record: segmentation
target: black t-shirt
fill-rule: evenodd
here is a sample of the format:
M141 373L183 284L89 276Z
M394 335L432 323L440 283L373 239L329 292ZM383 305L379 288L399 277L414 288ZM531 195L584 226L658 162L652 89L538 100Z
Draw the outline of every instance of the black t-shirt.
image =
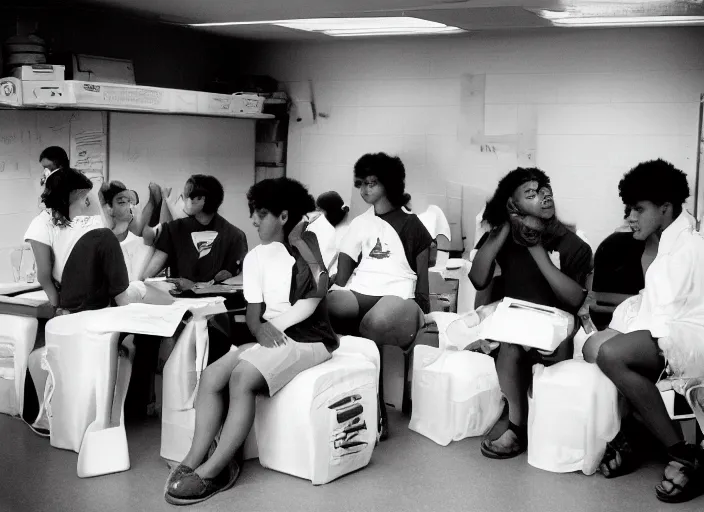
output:
M405 256L412 270L417 273L417 268L416 260L417 256L425 250L429 248L433 241L432 237L424 225L416 215L407 213L401 209L397 209L382 215L378 215L378 217L390 224L398 234L404 249Z
M182 277L195 282L209 282L222 270L227 270L234 276L241 272L244 258L248 250L246 236L242 231L228 222L217 213L208 225L203 225L192 216L162 224L162 231L154 247L168 255L168 265L171 270L171 277Z
M575 312L573 308L561 302L555 294L527 248L516 243L513 238L509 235L498 254L496 260L500 267L504 285L504 296ZM592 253L589 245L570 230L564 235L557 238L544 248L548 253L556 251L560 254L560 271L584 287L588 275L592 269ZM481 247L489 236L487 232L477 244L477 248Z
M59 301L59 306L72 312L100 309L111 305L113 298L126 290L129 285L127 270L120 244L112 231L106 228L100 228L88 232L81 237L73 248L64 268Z
M641 260L645 247L645 241L633 239L633 234L629 232L618 232L610 235L599 245L594 257L594 275L592 287L594 291L635 295L639 293L645 286Z
M319 287L308 264L296 247L287 244L286 247L295 260L292 269L289 300L292 306L300 299L317 298L322 299L313 313L303 321L288 328L285 333L297 342L306 343L322 342L331 352L339 346L338 338L330 325L325 287ZM319 265L325 269L316 236L311 233L304 233L303 239L311 251Z

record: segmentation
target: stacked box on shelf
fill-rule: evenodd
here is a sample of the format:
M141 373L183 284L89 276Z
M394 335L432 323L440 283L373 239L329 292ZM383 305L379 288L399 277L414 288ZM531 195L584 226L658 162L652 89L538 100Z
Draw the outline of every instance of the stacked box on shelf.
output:
M76 101L74 94L73 88L69 86L71 82L67 81L42 81L22 81L22 104L26 106L68 106L75 105Z

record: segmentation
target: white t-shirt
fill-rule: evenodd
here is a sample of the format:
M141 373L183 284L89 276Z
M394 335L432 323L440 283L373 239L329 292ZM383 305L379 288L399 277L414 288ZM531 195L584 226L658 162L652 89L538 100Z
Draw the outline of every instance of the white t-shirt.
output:
M138 280L142 272L145 268L154 252L154 248L145 244L143 238L137 236L129 231L126 239L120 242L121 249L124 256L130 282Z
M684 210L673 223L663 231L659 242L657 255L645 274L645 287L640 294L625 301L616 308L610 327L621 332L633 332L639 330L648 330L653 338L658 338L660 346L669 362L678 370L686 371L686 367L704 362L704 237L695 231L695 219ZM693 372L701 376L701 367Z
M389 223L375 215L371 209L351 221L348 231L341 244L340 251L346 254L356 261L362 256L361 260L344 288L366 295L375 296L395 295L403 299L413 298L417 276L408 263L401 240L397 232Z
M261 244L252 249L245 257L243 265L243 278L244 298L249 303L264 303L266 308L263 316L264 320L271 320L291 308L290 297L292 270L295 260L281 243L277 242L266 244Z
M435 205L429 205L426 211L417 215L428 231L434 240L440 235L444 235L451 242L451 231L449 223L444 213L441 208Z
M70 226L56 226L52 221L51 213L45 210L32 220L24 236L25 241L33 240L42 243L51 247L54 258L54 263L52 274L55 280L60 284L64 267L73 248L77 242L85 233L94 229L103 228L105 223L100 215L94 216L78 216L72 219Z

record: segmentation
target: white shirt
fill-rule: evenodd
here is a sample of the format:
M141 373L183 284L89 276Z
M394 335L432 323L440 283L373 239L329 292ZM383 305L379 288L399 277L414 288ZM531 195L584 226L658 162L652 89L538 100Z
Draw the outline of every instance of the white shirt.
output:
M261 244L253 248L245 257L243 265L243 278L244 298L249 303L264 303L266 307L263 318L269 320L276 317L291 308L290 298L292 270L295 260L281 243L277 242L266 244Z
M94 229L103 228L104 224L102 216L78 216L72 219L70 226L57 226L53 224L51 212L45 210L32 220L24 236L25 241L36 241L51 247L54 259L54 265L52 271L53 278L60 283L65 265L74 246L85 233Z
M120 244L125 261L130 282L138 280L154 252L154 248L145 244L143 239L128 231L127 237Z
M429 205L426 211L417 215L435 241L439 235L444 235L451 242L451 229L446 217L441 208L435 205Z
M653 338L658 338L660 347L675 371L695 372L699 376L704 376L704 238L696 232L694 218L684 210L671 225L663 231L659 242L657 255L645 274L645 287L639 295L624 302L615 311L611 327L622 332L631 332L639 330L648 330Z
M390 224L375 215L372 209L352 220L347 233L341 244L340 250L357 262L361 254L361 260L344 288L369 296L380 296L393 295L405 299L413 298L417 276L408 263L402 243L398 234Z

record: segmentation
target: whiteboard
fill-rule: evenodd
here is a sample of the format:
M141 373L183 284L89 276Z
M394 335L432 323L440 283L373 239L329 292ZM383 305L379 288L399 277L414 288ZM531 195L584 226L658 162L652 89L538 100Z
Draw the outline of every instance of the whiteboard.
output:
M109 180L121 180L129 188L136 190L140 197L140 204L146 204L149 195L148 186L151 181L173 189L173 193L180 194L188 177L193 174L207 174L219 178L225 190L225 199L219 214L246 233L250 249L260 242L249 218L246 193L255 180L255 120L242 119L211 118L190 116L109 112L108 146Z
M50 146L59 146L65 149L70 156L73 165L75 155L71 154L72 133L81 133L87 129L100 133L104 128L102 112L81 111L21 110L2 109L0 113L0 282L12 281L12 277L9 255L11 249L22 244L24 233L31 221L40 211L39 199L42 189L39 182L44 170L39 163L39 156L43 149ZM93 154L99 154L105 150L104 146L93 146ZM104 171L105 166L93 165L96 176Z

